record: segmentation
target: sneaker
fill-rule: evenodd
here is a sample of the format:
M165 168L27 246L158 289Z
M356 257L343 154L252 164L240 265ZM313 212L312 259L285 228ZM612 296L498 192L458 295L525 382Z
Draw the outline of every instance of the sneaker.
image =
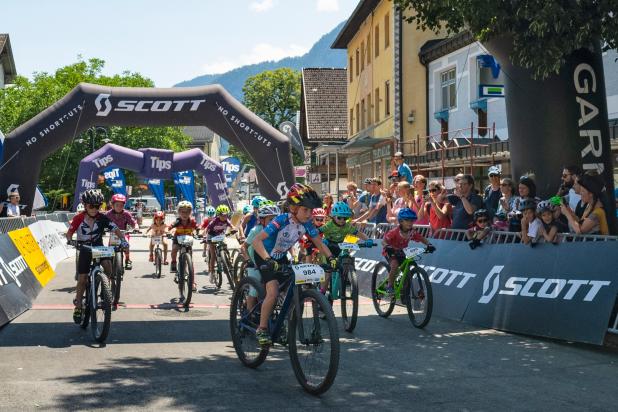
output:
M176 261L172 261L171 264L170 268L170 272L176 272L177 270L177 263Z
M154 255L151 253L150 252L149 258L149 262L153 262L154 260Z
M256 332L256 337L260 346L265 347L265 346L269 346L273 343L272 342L271 338L267 330L263 329L257 329Z
M73 315L73 319L74 323L79 324L81 323L82 317L82 309L78 307L75 307L74 310Z
M132 261L128 260L126 260L125 265L125 269L128 270L132 270Z
M385 288L385 295L384 295L386 299L391 299L394 297L395 293L394 289L392 286Z
M212 272L210 272L210 283L215 284L216 282L216 277L214 271Z
M192 292L197 292L197 287L196 283L193 283L192 288Z

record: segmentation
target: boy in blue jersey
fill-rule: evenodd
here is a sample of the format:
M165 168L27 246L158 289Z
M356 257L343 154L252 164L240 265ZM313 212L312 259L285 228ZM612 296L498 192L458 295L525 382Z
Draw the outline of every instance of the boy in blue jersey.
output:
M311 221L312 209L322 207L322 200L311 187L297 183L292 186L287 195L287 201L289 208L289 213L279 215L266 226L256 237L252 243L255 253L255 262L260 271L262 279L266 286L266 296L262 304L259 327L256 331L256 335L261 346L267 346L272 343L268 330L268 322L273 310L279 290L279 283L284 281L284 274L279 271L280 265L289 263L287 253L302 236L306 233L323 255L327 257L331 266L335 269L337 262L330 250L323 244L318 232Z

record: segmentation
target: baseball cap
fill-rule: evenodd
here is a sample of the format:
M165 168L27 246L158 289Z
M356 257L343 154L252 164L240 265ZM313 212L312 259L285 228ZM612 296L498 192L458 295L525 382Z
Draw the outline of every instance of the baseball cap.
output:
M365 178L363 182L363 184L372 184L373 182L372 183L372 178Z

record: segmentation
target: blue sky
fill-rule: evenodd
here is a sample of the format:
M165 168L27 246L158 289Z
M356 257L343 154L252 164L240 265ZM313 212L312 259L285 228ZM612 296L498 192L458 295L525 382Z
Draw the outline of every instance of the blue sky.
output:
M323 35L348 18L358 2L354 0L101 0L2 0L0 20L0 33L9 33L18 74L30 77L33 72L53 72L56 68L75 62L79 54L86 58L97 57L106 60L105 74L119 73L125 70L136 71L154 80L158 87L167 87L203 74L224 72L240 65L304 54Z

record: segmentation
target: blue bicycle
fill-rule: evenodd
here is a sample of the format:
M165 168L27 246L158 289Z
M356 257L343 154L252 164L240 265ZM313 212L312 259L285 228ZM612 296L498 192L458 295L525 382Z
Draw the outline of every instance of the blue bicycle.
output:
M298 381L307 392L316 395L326 392L333 383L338 370L340 348L337 324L332 309L325 296L312 286L317 282L323 281L325 277L324 266L310 264L283 265L280 272L286 275L286 280L280 285L278 298L269 323L269 329L273 343L287 345L293 370ZM263 363L269 352L270 347L261 347L258 342L255 333L259 324L261 307L265 294L264 286L254 277L244 277L235 288L230 311L230 327L234 348L241 362L251 368L256 368Z

